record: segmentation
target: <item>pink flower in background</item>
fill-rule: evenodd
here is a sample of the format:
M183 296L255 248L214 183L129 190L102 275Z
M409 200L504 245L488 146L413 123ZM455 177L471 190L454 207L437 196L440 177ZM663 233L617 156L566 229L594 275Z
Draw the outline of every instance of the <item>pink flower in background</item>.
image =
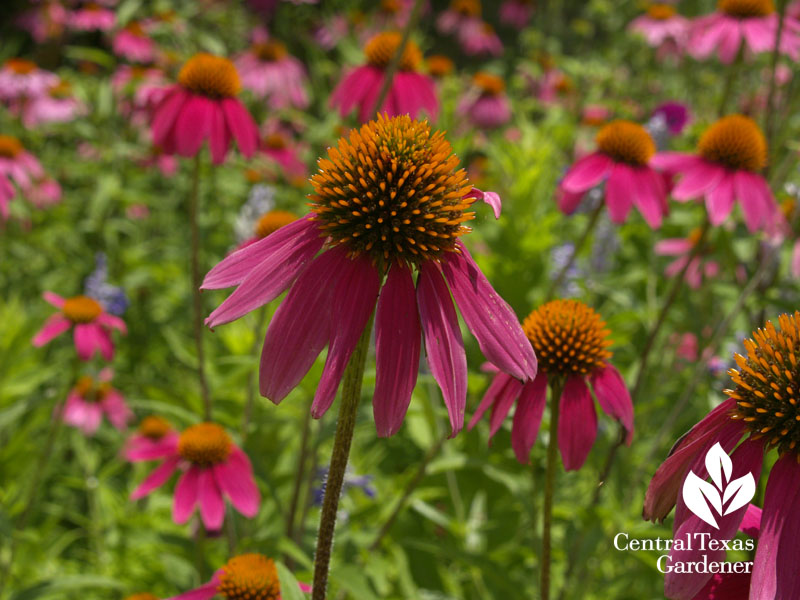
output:
M108 31L114 28L116 18L114 11L99 4L94 2L85 2L80 8L76 9L69 14L68 21L69 27L75 30L82 31Z
M24 190L26 197L36 208L41 209L46 208L55 204L59 203L62 197L62 190L60 185L53 178L44 177L39 179L31 186Z
M149 153L137 161L138 165L145 168L158 168L162 175L166 177L172 177L178 172L178 162L175 156L166 154L156 147L150 147Z
M501 23L508 25L520 30L525 28L528 24L534 12L534 0L504 0L501 6L499 15Z
M42 295L46 301L61 311L49 318L33 339L33 346L41 347L72 328L74 343L80 360L89 361L97 351L105 360L111 361L115 351L110 333L115 329L126 334L126 327L121 318L105 312L100 303L91 297L80 295L65 299L51 292L46 292Z
M670 337L670 344L675 346L675 352L677 357L688 362L692 362L696 361L699 355L698 337L694 334L688 332L683 334L674 333Z
M280 229L296 221L299 218L293 213L282 210L271 210L261 215L255 223L248 237L241 242L237 249L240 249L255 243L273 234Z
M607 123L612 114L611 110L605 106L597 104L592 104L584 107L581 120L584 125L595 126L601 126Z
M233 506L246 517L253 518L257 514L260 503L260 496L247 455L235 445L226 431L216 423L202 423L188 427L180 436L176 448L131 494L132 501L142 498L161 486L179 469L183 472L175 488L173 508L173 520L179 524L186 523L197 507L206 530L215 531L220 530L223 524L225 512L224 495L228 498Z
M571 79L559 69L555 68L548 68L538 80L531 82L534 93L539 100L546 104L556 103L567 94L575 90Z
M336 47L340 40L346 36L349 30L349 23L347 17L339 14L335 14L326 19L324 22L318 24L313 30L313 38L320 47L325 50L331 50Z
M666 152L656 155L651 162L656 167L671 176L678 175L682 176L670 194L677 200L684 201L704 197L709 219L712 225L720 225L731 213L736 199L740 203L748 229L752 232L770 226L779 216L779 210L768 184L760 172L767 162L767 148L766 141L760 129L751 118L740 115L733 115L720 119L706 130L699 141L697 155L673 152Z
M143 220L149 217L150 213L149 207L145 204L141 203L137 203L129 206L126 210L126 215L130 218L136 220Z
M406 113L414 119L424 113L434 121L437 117L439 109L434 83L430 77L416 71L422 60L421 52L415 43L409 40L404 50L397 72L394 77L388 94L382 106L375 106L383 83L386 68L398 49L402 36L396 32L385 32L375 35L366 43L365 52L368 64L353 69L339 82L330 99L331 106L337 107L343 117L347 116L354 108L358 108L358 117L361 122L366 122L378 112L392 117Z
M149 37L142 24L136 21L132 21L114 35L112 47L115 54L133 62L149 63L155 60L156 43Z
M346 365L374 311L377 379L373 407L378 435L391 436L401 427L416 382L423 338L432 375L442 389L454 435L462 428L467 390L466 356L453 300L486 357L515 378L527 381L536 375L536 358L510 306L495 292L458 238L469 230L461 225L474 215L465 212L478 198L489 202L499 216L500 204L498 195L474 189L442 134L405 115L389 119L381 116L344 137L319 162L320 171L312 177L311 213L257 242L229 255L206 275L202 289L219 289L236 286L236 290L206 319L210 328L230 322L288 292L269 324L261 356L260 393L278 404L299 384L325 346L329 346L326 363L311 408L312 417L319 418L331 407ZM414 177L395 179L394 173L417 173ZM373 175L359 180L358 173L366 169ZM340 185L354 176L354 185Z
M463 28L476 22L482 22L481 15L481 4L479 0L451 0L449 7L439 15L436 22L436 26L440 33L447 34L460 34Z
M64 422L83 431L87 435L93 435L99 426L104 414L116 429L121 430L125 429L133 414L127 405L121 393L110 385L113 374L111 370L106 367L100 374L97 380L87 376L81 377L70 392L66 400L62 415Z
M49 123L62 123L71 121L87 112L86 106L72 95L71 84L63 80L56 85L52 87L45 93L20 102L19 108L15 105L13 110L20 110L23 124L30 128Z
M117 100L118 111L123 115L130 117L131 123L138 127L148 124L155 110L172 89L162 70L155 67L146 67L126 65L120 65L111 77L111 85Z
M122 452L125 459L131 462L149 461L163 459L175 454L178 447L179 435L166 420L161 417L152 415L144 418L140 423L135 434L128 439Z
M497 433L515 401L516 405L511 434L512 447L519 462L528 464L530 452L537 438L545 407L548 384L556 383L561 391L560 398L551 398L551 402L559 402L558 444L565 470L577 470L582 467L597 435L598 421L589 385L603 410L622 424L626 431L626 443L630 445L634 431L632 400L622 376L609 362L612 355L607 349L610 344L605 323L593 309L578 300L554 300L534 310L524 321L523 328L539 359L539 370L534 380L523 382L505 373L497 373L469 424L471 430L491 407L490 439ZM553 352L556 347L565 352Z
M166 153L189 157L196 155L207 138L213 164L221 164L227 155L232 139L236 139L240 152L246 157L252 157L256 150L258 139L258 128L246 108L236 97L240 90L240 80L235 67L229 59L203 53L196 55L184 64L178 76L178 84L171 87L155 111L151 124L153 143L162 148Z
M61 36L68 18L67 11L59 0L49 0L31 8L18 17L16 21L17 25L29 33L35 42L42 43L48 40L57 38Z
M564 214L573 214L584 195L595 186L605 181L605 201L611 220L617 224L625 222L632 206L636 206L652 229L660 227L663 218L668 212L666 200L667 188L664 178L651 167L651 160L656 150L653 140L643 127L630 121L616 120L605 126L596 136L597 150L579 160L570 167L559 186L559 207Z
M59 83L59 78L56 74L39 68L34 62L20 58L12 58L5 61L0 71L0 100L7 101L15 101L27 98L34 98L46 93L51 88Z
M688 107L683 103L672 101L668 101L660 104L653 111L652 116L660 116L663 118L668 130L671 135L679 135L690 121L690 115Z
M506 124L511 118L511 106L505 91L505 84L502 78L487 72L479 72L474 76L472 89L468 90L460 99L457 110L459 115L466 116L470 123L476 127L484 129L493 129Z
M657 255L679 257L669 264L665 270L665 275L671 277L680 273L689 262L684 278L692 289L699 289L703 283L703 279L716 277L719 273L719 264L712 260L705 260L701 252L689 261L690 256L701 236L701 229L696 229L686 238L674 238L662 240L656 243L654 250Z
M707 58L716 50L722 62L727 63L733 62L743 45L755 54L772 51L776 40L778 28L778 17L772 0L719 0L717 11L709 15L696 19L692 22L688 50L695 57L701 59ZM800 58L800 21L788 16L784 20L779 50L796 61Z
M305 163L299 156L299 147L292 137L292 132L278 121L272 120L267 122L263 128L264 133L258 149L266 156L280 166L283 177L290 182L299 179L304 179L307 175L307 169Z
M674 48L681 50L686 47L689 31L689 20L678 14L674 6L666 3L656 3L650 5L646 13L633 20L629 26L629 30L643 35L650 47L659 48L666 44L672 44Z
M40 163L31 153L27 152L18 139L11 136L0 135L0 217L4 220L8 218L10 200L17 194L13 184L16 184L27 198L39 208L57 202L61 196L61 189L57 182L47 177Z
M271 108L278 109L289 107L306 108L309 102L307 87L308 83L305 69L301 61L289 54L284 44L273 39L256 43L247 51L239 56L235 62L244 88L250 90L258 97L267 100Z
M467 55L474 56L478 55L489 56L500 56L503 52L503 45L501 40L491 25L481 21L473 21L464 25L459 31L458 38L463 50Z
M281 586L274 561L260 554L242 554L229 559L225 565L216 571L209 582L195 589L167 600L210 600L220 595L226 598L249 598L263 600L281 600ZM299 587L302 592L310 592L311 588L307 585L300 583Z

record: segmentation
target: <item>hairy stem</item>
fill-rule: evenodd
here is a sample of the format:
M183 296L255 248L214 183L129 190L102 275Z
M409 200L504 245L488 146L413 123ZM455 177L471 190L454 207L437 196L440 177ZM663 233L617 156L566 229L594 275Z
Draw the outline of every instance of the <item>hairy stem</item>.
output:
M560 400L563 389L563 381L554 379L550 386L550 416L549 437L546 462L545 482L542 529L542 545L540 561L541 574L540 583L540 600L549 600L550 596L551 580L552 515L553 511L553 503L558 456L558 433L560 410Z

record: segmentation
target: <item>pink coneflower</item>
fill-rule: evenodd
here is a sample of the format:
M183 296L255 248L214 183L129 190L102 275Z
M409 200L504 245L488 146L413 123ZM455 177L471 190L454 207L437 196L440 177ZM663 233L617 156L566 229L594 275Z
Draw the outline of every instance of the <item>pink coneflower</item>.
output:
M481 21L476 20L465 24L460 30L458 36L459 41L465 54L472 56L480 55L487 56L500 56L503 52L503 45L501 40L491 25Z
M407 114L414 119L423 113L435 120L438 114L439 106L433 81L427 76L416 71L423 57L415 42L409 40L405 48L387 96L381 107L375 106L385 75L385 70L394 56L401 42L401 34L394 32L384 32L374 36L366 43L365 50L367 64L353 69L342 79L332 94L330 102L331 106L337 107L343 117L348 115L354 107L358 108L358 117L361 122L367 122L377 111L390 117Z
M653 3L648 8L646 13L633 20L629 25L629 29L643 36L651 47L659 48L666 44L670 44L678 50L685 48L688 39L689 27L689 20L678 14L674 6L666 3Z
M60 37L68 18L68 13L59 0L47 0L36 6L32 7L16 19L16 24L30 34L34 41L40 44L52 39Z
M607 123L612 113L608 107L597 104L591 104L584 107L583 109L581 122L585 125L596 127L604 125Z
M779 24L773 0L718 0L718 11L693 21L688 48L689 52L697 58L706 58L716 49L722 63L732 63L743 45L753 53L771 52L775 44ZM800 56L800 22L786 15L779 47L780 51L796 61Z
M650 482L645 498L643 517L652 520L663 520L677 503L673 529L675 537L698 539L704 533L708 539L706 544L670 553L670 562L718 561L725 558L725 549L709 550L711 540L730 540L736 535L747 509L738 499L748 500L754 494L762 473L766 451L775 448L780 456L768 474L763 509L763 523L753 565L750 599L796 598L800 577L792 550L796 545L800 522L796 504L800 491L800 430L797 425L800 420L797 382L800 377L800 368L794 357L800 352L800 312L779 317L779 330L770 322L743 343L747 356L734 355L738 368L729 371L735 387L724 392L730 397L714 409L677 442ZM691 599L708 583L712 573L668 573L665 580L665 596L675 599ZM690 512L680 492L689 477L699 487L712 490L721 503L704 511ZM713 484L704 480L711 475Z
M85 2L81 7L75 10L69 15L68 22L70 28L81 31L108 31L114 28L116 18L114 11L99 4L94 2Z
M67 81L63 80L43 94L21 102L21 116L23 124L27 127L35 127L42 124L51 123L62 123L71 121L86 112L86 106L72 95L71 84Z
M39 68L34 62L20 58L12 58L5 61L0 71L0 100L7 101L13 101L37 97L59 83L59 78L56 74Z
M298 155L298 148L290 136L289 131L276 122L268 123L266 135L262 138L259 148L264 155L279 165L282 174L286 180L293 181L307 177L307 169L305 164Z
M201 423L189 427L181 434L176 448L131 494L132 501L143 497L164 484L179 467L183 472L175 488L173 508L173 520L179 524L186 523L198 506L202 521L208 531L217 531L222 527L225 511L224 494L239 512L249 518L256 517L260 503L260 495L253 476L252 466L246 454L234 444L226 431L219 425L212 423Z
M651 228L658 228L667 212L667 187L662 176L650 167L656 148L652 138L643 127L630 121L616 120L601 129L596 138L597 150L577 161L567 172L559 185L559 208L566 214L572 214L577 208L582 198L590 189L605 181L605 200L611 220L616 223L624 223L631 208L635 204Z
M155 111L152 122L152 132L153 142L167 153L190 157L196 155L207 138L208 140L213 164L219 164L223 162L231 144L231 138L235 139L242 154L249 158L255 153L258 137L257 126L245 107L236 97L240 90L240 80L234 64L228 59L201 52L194 56L184 64L178 76L178 83L172 87Z
M59 201L61 196L61 189L58 183L47 177L40 163L31 153L27 152L18 139L12 136L0 135L0 218L7 219L9 215L9 203L16 193L13 183L17 185L29 201L38 207L42 207Z
M449 7L439 15L436 22L436 26L440 33L449 34L459 34L464 27L475 22L482 22L481 17L481 4L479 0L451 0Z
M111 84L113 92L118 99L117 105L120 114L129 117L132 124L137 127L148 125L155 110L172 89L162 70L154 67L145 67L134 65L120 65L111 77Z
M101 423L104 414L117 430L124 430L133 415L120 392L111 386L112 373L110 369L104 369L96 381L90 376L82 376L69 393L64 406L62 417L65 423L82 430L85 435L93 435Z
M668 131L671 135L679 135L690 121L690 116L688 107L683 103L672 101L667 101L658 105L653 111L651 117L659 116L663 119Z
M534 12L534 0L504 0L501 6L499 15L501 23L508 25L520 30L525 28L528 24Z
M437 79L443 78L454 72L454 63L449 57L442 55L430 55L425 61L428 74Z
M178 161L174 155L165 154L162 150L156 147L150 147L148 153L137 160L137 164L144 168L150 168L154 167L158 169L164 177L172 177L178 172Z
M685 280L692 289L700 289L704 279L716 277L719 272L719 264L712 260L705 260L701 253L689 259L702 234L701 229L694 229L687 238L672 238L659 241L655 245L654 250L657 255L678 257L667 266L664 272L667 277L671 277L680 273L689 261L685 276Z
M699 355L699 345L697 336L692 333L688 332L681 334L675 333L670 336L669 340L670 344L675 346L675 351L676 357L687 362L692 362L696 361Z
M523 381L535 377L537 359L511 308L495 292L458 238L470 230L464 224L475 216L467 209L479 198L491 203L498 215L500 207L498 195L477 191L468 181L443 134L405 115L390 119L382 117L350 132L319 163L319 172L312 177L311 213L264 239L228 256L208 273L202 286L205 290L239 286L206 320L209 327L232 321L290 291L269 324L261 358L260 392L277 404L302 380L324 347L329 345L326 363L311 409L313 417L320 418L330 407L348 361L371 315L375 312L377 377L373 406L378 435L391 436L401 427L416 380L420 356L420 341L424 338L430 370L442 390L454 435L463 427L467 380L466 357L453 299L458 305L469 329L474 333L485 356L506 373Z
M127 25L116 33L113 39L112 48L115 54L133 62L146 63L152 62L155 58L156 44L148 35L140 22L133 21Z
M546 69L542 77L532 83L534 93L539 100L546 104L550 104L558 102L575 90L574 85L570 77L563 73L560 69L551 67Z
M46 301L61 311L51 316L33 339L34 346L41 347L73 327L74 344L80 360L89 361L98 350L105 360L113 360L114 348L110 332L115 329L126 334L126 327L121 318L105 312L100 303L91 297L80 295L65 299L51 292L45 292L43 296Z
M511 105L505 93L505 84L502 78L487 72L478 72L473 79L473 88L464 94L458 104L457 112L468 119L473 126L484 129L493 129L506 124L511 118Z
M658 153L650 163L670 175L681 174L681 178L671 193L676 200L683 201L700 198L704 198L709 219L712 225L719 225L730 215L735 201L739 200L748 229L752 232L770 225L777 218L779 210L767 182L760 173L767 161L767 148L766 141L760 129L751 118L740 115L731 115L721 119L708 128L700 138L697 155L673 152Z
M339 14L334 14L321 23L315 26L312 33L315 41L323 50L331 50L336 47L340 40L346 36L349 30L349 23L346 16Z
M305 69L301 61L289 54L284 44L275 40L265 40L254 44L251 48L236 59L236 66L241 78L242 86L268 102L271 108L278 109L289 107L306 108L309 102L307 90L308 81Z
M538 375L531 381L524 383L504 373L496 375L469 424L471 430L488 409L492 409L490 424L490 439L498 430L516 400L517 406L513 421L511 440L516 457L520 463L528 463L531 449L537 438L545 406L548 383L560 382L563 389L560 398L552 398L551 402L559 402L559 419L558 442L565 470L576 470L582 467L597 435L597 416L589 385L593 390L600 405L608 414L621 422L627 431L626 443L630 444L633 434L633 407L626 385L618 371L609 362L612 354L607 349L610 343L605 323L593 309L577 300L553 300L533 311L524 321L523 328L540 361Z
M167 600L210 600L218 595L228 600L256 599L261 600L281 600L281 587L276 566L272 560L260 554L242 554L231 558L225 565L215 572L211 580L200 587ZM312 588L303 584L299 584L301 591L310 592Z
M175 454L178 447L179 435L166 420L161 417L151 415L142 419L135 433L128 439L122 452L125 459L131 462L149 461L163 459Z

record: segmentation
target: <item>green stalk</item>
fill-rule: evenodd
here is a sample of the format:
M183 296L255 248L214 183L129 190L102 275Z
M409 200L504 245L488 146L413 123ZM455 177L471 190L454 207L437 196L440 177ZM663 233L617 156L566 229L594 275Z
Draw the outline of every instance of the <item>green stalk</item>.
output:
M203 314L202 299L200 287L202 283L199 260L200 244L200 236L198 220L199 186L201 159L199 151L194 160L192 180L192 188L189 200L189 214L191 234L191 265L193 312L193 328L197 357L197 370L204 410L204 419L209 422L212 418L212 405L205 370L205 359L203 343Z
M563 389L563 380L557 379L550 384L550 418L549 437L546 464L543 513L542 544L540 563L541 572L540 587L540 600L550 600L551 578L552 518L553 508L553 503L558 456L558 432L560 412L560 400Z

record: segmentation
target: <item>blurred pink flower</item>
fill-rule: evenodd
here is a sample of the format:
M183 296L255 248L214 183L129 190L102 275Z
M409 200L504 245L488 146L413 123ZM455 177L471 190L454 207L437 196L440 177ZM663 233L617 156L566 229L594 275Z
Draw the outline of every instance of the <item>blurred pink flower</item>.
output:
M481 15L481 4L479 0L451 0L449 7L439 15L436 22L436 26L440 33L447 34L460 34L461 30L466 26L476 22L482 22Z
M96 380L89 376L82 376L71 390L66 400L63 410L62 417L65 423L74 427L81 429L84 434L91 435L96 431L102 420L104 414L114 427L119 430L125 429L133 414L128 407L121 393L109 384L113 375L111 369L105 368Z
M140 203L136 203L129 206L126 210L126 215L130 218L136 220L141 220L145 219L149 217L150 213L149 207L145 204Z
M491 56L500 56L503 52L503 45L501 40L491 25L482 21L476 20L465 24L459 31L458 36L459 41L465 54L472 56L478 55Z
M340 40L346 36L349 30L349 23L347 17L339 14L335 14L315 26L313 30L313 37L317 44L324 50L331 50L336 47Z
M36 43L40 43L60 37L68 18L67 11L59 0L49 0L30 8L19 16L16 24L28 32Z
M24 125L32 128L42 124L51 123L60 123L72 121L79 116L86 114L87 110L86 106L72 95L70 83L64 80L50 88L47 92L31 98L23 100L17 105L13 106L12 111L19 111Z
M250 90L258 97L267 100L270 107L276 109L289 107L306 108L309 102L307 87L308 83L305 69L301 61L289 54L284 44L277 40L257 42L247 51L240 55L235 62L244 88Z
M112 75L111 80L112 89L117 99L117 104L120 114L129 117L132 124L138 127L146 125L150 120L156 108L172 89L162 70L155 67L146 67L126 65L120 65Z
M13 183L17 185L26 197L37 207L42 207L57 202L61 196L60 186L54 181L46 176L41 164L31 153L27 152L20 142L12 136L0 135L0 218L4 220L9 217L9 203L16 193Z
M670 344L675 346L675 352L677 357L688 362L693 362L697 360L699 351L698 340L697 335L687 332L682 334L674 333L669 338Z
M700 229L696 229L686 238L674 238L662 240L656 243L654 250L657 255L679 257L669 264L665 270L665 276L672 277L681 272L686 265L693 250L701 235ZM685 274L685 279L692 289L699 289L703 283L703 279L716 277L719 273L719 264L712 260L706 260L700 253L691 260Z
M665 3L651 4L646 13L633 20L629 26L629 30L641 34L651 47L658 48L670 42L679 51L685 48L689 35L689 20L678 14L673 6Z
M46 91L59 83L59 78L56 74L39 68L34 62L20 58L12 58L5 61L0 71L0 100L7 101L13 101L37 97L48 92Z
M272 120L265 123L262 129L264 133L259 146L260 151L280 166L282 170L282 174L287 181L291 181L307 177L307 169L305 164L299 156L299 146L292 138L291 130L283 126L278 121Z
M116 18L114 11L99 4L94 2L84 2L80 8L74 10L69 14L68 21L70 28L81 31L109 31L114 27Z
M124 458L130 462L137 462L164 459L176 453L180 436L172 427L169 422L161 417L151 415L142 419L135 433L127 440L122 452Z
M207 530L214 531L220 530L223 524L225 512L224 494L239 512L249 518L256 517L260 503L260 494L255 481L251 464L247 456L231 439L227 432L220 426L214 423L201 423L189 427L181 434L173 451L131 494L131 499L136 500L146 496L162 485L179 469L183 472L174 490L173 519L178 524L186 523L197 507Z
M114 35L112 47L115 54L133 62L146 63L152 62L155 58L155 53L156 47L155 43L148 35L141 23L136 21L132 21Z
M508 25L520 30L525 28L528 24L534 12L535 7L534 0L504 0L501 6L499 15L501 23Z
M81 295L68 298L64 298L48 291L43 294L44 299L60 311L49 318L32 340L34 346L41 347L67 331L73 329L74 344L80 359L86 361L90 360L94 354L99 351L106 361L112 360L115 351L110 333L115 329L126 334L126 324L118 317L105 312L100 303L90 297Z
M458 114L466 117L473 126L483 129L493 129L506 124L512 118L511 105L505 91L505 83L502 78L487 72L479 72L474 76L472 88L466 91L459 101L457 109Z

